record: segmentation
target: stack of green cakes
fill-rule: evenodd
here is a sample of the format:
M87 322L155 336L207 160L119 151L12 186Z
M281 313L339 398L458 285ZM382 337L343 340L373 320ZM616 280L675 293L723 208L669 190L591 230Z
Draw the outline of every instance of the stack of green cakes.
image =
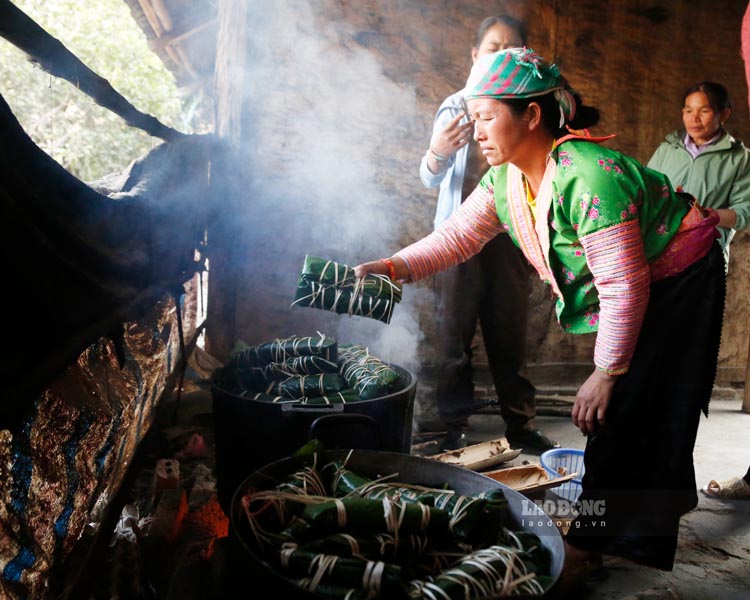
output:
M382 397L396 391L402 383L399 374L392 368L370 352L365 346L349 344L339 344L333 339L319 332L317 336L301 337L294 336L247 347L235 352L225 370L228 374L224 382L230 392L240 396L277 403L293 403L315 405L340 404Z
M450 489L438 489L380 479L374 480L353 471L341 460L328 460L317 456L270 490L249 489L241 498L243 536L255 553L274 569L301 588L328 598L355 599L388 598L420 598L453 600L517 595L540 596L551 584L551 555L534 533L517 530L502 489L493 489L475 496L462 495Z

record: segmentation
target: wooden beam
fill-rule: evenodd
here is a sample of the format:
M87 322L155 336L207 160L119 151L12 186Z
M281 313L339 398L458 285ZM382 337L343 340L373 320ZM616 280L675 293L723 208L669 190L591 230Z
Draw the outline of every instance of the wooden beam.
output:
M154 8L148 0L138 0L144 14L156 37L162 37L164 30Z
M155 51L159 51L163 49L167 46L174 45L200 32L209 27L218 23L218 18L213 18L189 29L179 32L172 32L150 40L148 43L150 48Z
M186 135L163 124L157 119L136 109L133 105L111 86L107 80L101 77L84 64L59 41L44 30L9 0L0 0L0 35L27 54L32 62L39 64L46 72L66 80L94 99L96 103L123 118L128 125L138 128L155 137L166 140L173 140Z
M237 252L234 240L239 239L238 220L231 217L233 203L243 196L242 180L232 175L242 169L237 152L224 152L212 158L212 193L223 195L222 202L228 203L216 219L210 220L208 233L210 269L209 284L209 297L206 334L206 350L221 360L228 358L236 340L236 314L239 289L235 263ZM245 96L243 92L243 77L246 47L248 4L245 0L223 0L219 5L219 32L216 53L216 130L218 137L227 142L226 148L234 148L241 140L242 109ZM222 187L214 182L228 182L228 187Z
M163 27L166 32L171 32L173 28L173 23L168 9L163 0L150 0L154 11Z
M192 66L188 57L181 45L176 45L174 47L180 59L182 66L189 75L194 80L199 78L198 74Z

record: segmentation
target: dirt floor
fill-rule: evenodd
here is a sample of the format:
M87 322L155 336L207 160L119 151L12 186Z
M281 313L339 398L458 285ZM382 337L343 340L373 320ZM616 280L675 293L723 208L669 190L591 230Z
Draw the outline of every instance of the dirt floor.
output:
M700 492L699 506L682 519L679 545L673 572L664 572L636 565L623 560L605 558L605 568L602 575L565 596L584 600L664 599L697 600L737 600L750 598L750 500L723 501L707 497ZM744 475L750 465L750 443L748 439L750 416L740 410L741 403L734 400L714 400L711 405L710 418L702 418L694 455L697 480L700 487L712 479L720 480ZM538 425L543 432L556 440L564 447L583 449L586 440L567 417L538 417ZM478 414L471 418L470 444L498 437L504 430L502 419L497 415ZM522 453L512 464L521 464L525 461L539 462L539 454Z

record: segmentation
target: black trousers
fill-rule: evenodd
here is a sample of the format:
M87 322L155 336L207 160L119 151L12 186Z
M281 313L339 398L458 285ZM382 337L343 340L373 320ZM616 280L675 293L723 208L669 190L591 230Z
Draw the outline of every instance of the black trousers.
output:
M502 416L509 427L530 426L535 413L535 387L518 373L524 364L529 297L531 286L529 265L522 253L505 234L500 234L486 245L479 254L462 264L435 275L435 284L438 297L438 338L436 342L440 360L436 401L441 420L448 426L466 428L473 408L474 389L471 345L479 321L487 353L491 374L500 403Z
M664 570L671 570L675 555L680 517L697 505L693 452L701 411L707 413L717 367L725 297L725 271L722 253L717 243L707 256L676 276L652 283L648 308L629 371L618 379L602 428L588 437L584 456L585 472L580 500L584 506L598 500L604 500L604 512L579 516L572 522L567 539L571 545L621 557Z

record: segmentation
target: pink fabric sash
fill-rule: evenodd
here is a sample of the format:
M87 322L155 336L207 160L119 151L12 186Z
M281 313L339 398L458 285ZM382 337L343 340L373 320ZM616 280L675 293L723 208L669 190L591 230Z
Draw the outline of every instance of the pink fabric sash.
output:
M685 216L676 234L665 249L650 265L652 281L663 279L679 273L706 255L715 241L719 236L716 226L719 220L718 214L710 209L706 209L694 204Z

